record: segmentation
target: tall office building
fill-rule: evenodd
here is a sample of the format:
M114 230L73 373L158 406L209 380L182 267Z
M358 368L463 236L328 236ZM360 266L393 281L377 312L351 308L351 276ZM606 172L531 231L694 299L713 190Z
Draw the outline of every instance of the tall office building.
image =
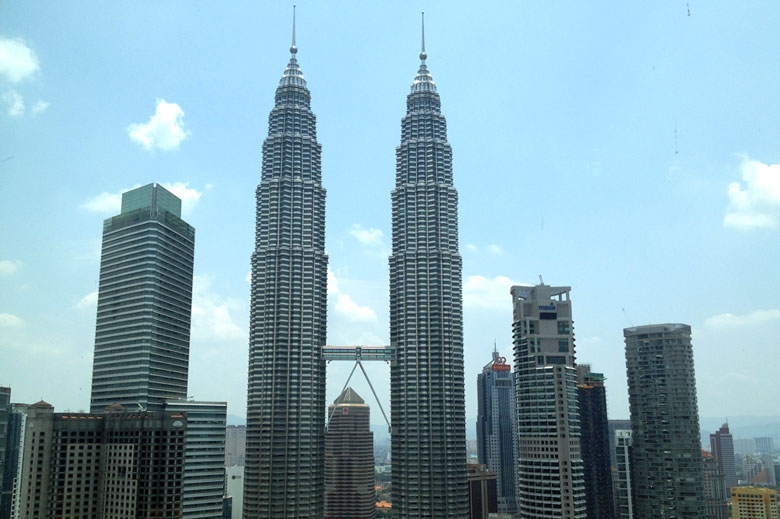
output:
M182 517L182 477L184 462L184 448L187 423L182 415L160 411L150 412L128 411L119 405L113 405L101 413L54 413L53 407L45 402L38 402L28 408L23 444L18 511L19 518L134 517L162 517L175 519Z
M184 468L182 483L182 519L219 519L222 515L224 488L224 454L227 403L223 402L211 402L187 400L167 400L164 408L170 415L183 414L186 418L187 425L185 437Z
M390 340L396 356L391 366L392 466L393 514L399 518L465 518L469 512L466 468L462 303L462 262L458 247L457 193L453 185L451 148L447 140L446 124L436 86L426 64L427 57L423 38L421 63L407 99L407 110L401 124L401 144L396 149L396 184L392 194L392 252L389 260L390 282Z
M634 491L633 478L634 473L632 463L632 434L630 430L615 430L616 446L616 462L613 483L615 498L615 514L618 519L635 519L635 515L634 508L636 499Z
M721 471L714 457L706 451L702 451L703 464L704 494L706 505L706 519L727 519L728 515L728 495L726 490L724 474Z
M758 476L763 470L763 463L759 454L747 454L743 456L742 471L742 481L750 482L754 478Z
M541 284L536 286L512 286L511 291L513 303L513 331L516 378L517 452L517 496L520 515L525 518L551 518L579 519L586 517L585 485L580 440L580 424L577 391L577 375L575 367L575 350L570 295L570 287L557 287Z
M587 517L595 519L614 519L614 506L609 445L606 391L604 383L605 378L602 373L592 372L589 364L579 364L577 368L578 383L577 390L579 408L581 453L583 464Z
M780 519L780 512L778 506L778 495L777 490L768 488L749 487L734 487L731 489L732 515L732 519Z
M324 249L325 227L325 190L321 184L321 147L316 138L316 119L310 108L310 93L296 58L294 31L291 57L275 93L275 104L269 115L269 132L263 144L262 177L256 192L256 244L252 259L245 484L243 514L246 519L320 518L324 512L325 363L322 354L326 333L327 291L327 257Z
M468 519L487 519L494 516L498 511L497 476L495 472L491 470L483 464L470 464L467 465L467 477L469 493L469 510Z
M195 230L181 219L181 201L158 184L150 184L122 194L121 214L104 221L92 381L91 412L99 412L111 404L118 403L130 409L160 410L167 398L187 398L187 387Z
M737 484L735 455L733 438L729 431L728 424L724 423L716 433L710 434L710 445L713 458L718 467L720 472L725 478L726 491Z
M11 414L11 388L0 386L0 519L4 517L3 511L5 502L9 502L9 511L12 488L7 480L10 475L6 468L8 453L8 444L9 422Z
M245 466L246 441L246 425L241 425L237 426L231 425L226 426L225 445L225 467L237 465Z
M348 386L334 403L328 407L329 422L325 438L325 519L374 519L376 512L376 497L374 471L373 434L370 430L370 408L352 388Z
M658 324L624 329L630 411L632 430L636 502L635 511L639 518L662 516L666 519L700 518L704 516L703 475L695 378L690 326L683 324Z
M478 461L496 474L498 494L498 512L508 514L516 513L514 454L515 442L515 399L514 376L505 358L499 357L498 352L494 350L492 361L483 367L482 373L478 374L477 387L478 408L477 423L477 439Z
M773 439L770 437L756 437L754 439L756 452L764 454L774 452L773 445Z

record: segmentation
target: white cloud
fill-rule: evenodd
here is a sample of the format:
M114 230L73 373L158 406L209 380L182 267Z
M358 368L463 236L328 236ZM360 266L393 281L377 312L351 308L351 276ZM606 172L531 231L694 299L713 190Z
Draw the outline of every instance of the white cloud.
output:
M93 212L111 214L116 214L120 212L121 208L121 192L117 193L112 193L104 192L83 203L80 207Z
M0 313L0 328L18 328L24 326L24 321L20 318L12 314L6 313Z
M347 294L340 291L339 286L339 282L334 272L328 267L327 274L328 288L327 288L329 296L332 296L333 306L335 313L353 322L377 322L377 316L374 310L368 306L359 305Z
M471 252L476 252L478 251L478 247L475 244L469 243L465 245L466 250L467 250Z
M121 209L121 203L122 193L141 186L137 184L130 188L123 189L115 193L104 192L92 198L81 204L81 208L94 212L106 214L118 214ZM193 211L203 193L193 188L189 187L189 183L185 182L174 182L172 183L161 183L159 184L182 200L182 215L186 217L190 215Z
M473 275L468 277L463 286L463 299L465 307L469 307L487 309L511 309L512 303L510 292L510 288L514 285L521 285L522 283L516 282L505 276L497 276L492 279L477 275Z
M34 74L39 71L39 64L38 59L34 51L27 46L23 40L19 39L9 39L0 36L0 75L4 77L11 82L16 83Z
M189 183L177 182L173 183L160 183L163 187L181 199L182 203L182 214L186 216L191 214L203 193L189 187Z
M729 205L723 222L724 226L741 230L766 229L776 229L780 220L780 164L766 164L746 158L741 165L742 178L745 183L735 182L731 183L728 188Z
M13 117L20 117L24 115L25 109L23 98L20 93L14 90L11 90L3 94L3 101L6 103L9 115Z
M23 265L21 261L17 260L0 260L0 276L7 276L15 274L19 269Z
M178 149L180 143L192 133L183 128L183 120L184 112L177 103L168 103L162 99L158 99L155 112L146 123L131 124L127 129L130 139L139 144L145 149L150 151L156 149L167 151Z
M35 116L41 114L46 111L50 104L48 101L38 100L31 109L31 115Z
M707 318L704 323L706 327L723 329L726 328L738 328L758 325L772 321L780 320L780 309L768 309L766 310L756 310L747 314L740 315L736 315L729 313L724 313Z
M251 285L252 277L252 272L250 269L247 274L245 278L245 281L249 284Z
M488 247L488 251L494 254L501 254L502 252L502 248L495 244L490 244Z
M96 308L98 297L98 291L94 291L84 296L76 305L76 308L81 310L92 309Z
M365 245L374 246L382 246L383 242L384 234L382 230L374 228L365 229L359 224L354 224L349 232L349 233L361 243Z
M192 326L192 336L193 340L221 342L246 340L248 336L244 330L233 319L231 313L237 311L241 308L241 303L234 299L222 297L211 290L213 283L212 277L206 274L196 274L193 279Z

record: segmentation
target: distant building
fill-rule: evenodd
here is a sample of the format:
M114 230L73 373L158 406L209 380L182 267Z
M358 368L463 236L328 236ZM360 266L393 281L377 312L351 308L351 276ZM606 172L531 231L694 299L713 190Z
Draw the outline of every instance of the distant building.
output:
M467 472L469 495L469 519L488 519L491 514L498 512L497 478L496 473L489 470L484 464L467 464Z
M633 446L634 485L636 498L635 512L639 518L662 517L668 519L704 517L703 472L694 365L690 326L683 324L658 324L624 329L629 397Z
M186 433L184 467L182 486L182 519L217 519L222 516L224 488L224 451L227 402L208 402L188 400L168 400L165 404L165 411L171 415L182 414L186 416L187 426Z
M608 420L609 436L610 460L611 467L616 467L616 431L621 430L631 431L631 421L623 419L618 420L610 419Z
M242 425L236 426L232 425L228 425L226 429L225 444L225 466L232 466L237 465L244 466L245 462L246 446L246 426Z
M18 514L21 486L20 479L24 436L27 410L29 406L25 404L15 404L10 404L10 411L8 419L5 454L5 463L3 473L3 486L0 495L0 519L19 518Z
M243 501L244 483L243 479L244 473L244 466L238 465L234 465L232 466L226 467L226 483L227 495L232 496L232 519L242 519Z
M609 448L609 435L606 393L603 373L592 372L589 364L579 364L577 368L577 391L579 407L581 453L583 467L587 513L587 518L613 519L615 514Z
M706 503L706 519L728 519L728 495L726 491L725 478L718 465L714 457L706 451L702 451L703 462L704 466L703 472L704 478L704 495Z
M102 412L107 406L117 403L129 409L162 410L165 399L187 397L187 389L195 230L181 219L181 200L158 184L150 184L123 193L120 214L104 221L98 296L90 412Z
M27 409L20 479L19 518L88 517L151 517L182 518L182 483L187 422L184 416L160 411L154 412L128 411L118 405L104 413L54 413L53 406L40 401Z
M735 456L738 455L742 456L746 454L751 454L757 452L756 445L754 439L750 438L737 438L733 440L735 453Z
M570 519L584 519L586 515L585 484L580 445L580 426L571 303L569 295L571 287L557 287L541 284L536 286L512 286L511 291L513 303L513 327L516 381L517 446L517 498L520 515L527 519L558 517Z
M492 361L483 367L482 373L478 374L477 387L478 408L477 423L477 435L478 461L496 474L498 491L498 509L500 513L517 513L517 507L515 496L515 399L514 376L504 358L494 351Z
M329 420L325 438L325 519L373 519L376 514L376 499L373 450L373 434L370 430L370 408L353 389L348 387L328 409Z
M773 439L770 437L754 437L755 447L755 451L764 454L766 454L774 452L773 445Z
M780 514L778 510L777 490L773 489L751 487L735 487L731 489L732 515L732 519L780 519Z
M724 475L726 488L727 493L731 487L737 485L735 455L733 438L729 431L728 424L724 423L719 430L714 433L710 434L710 442L712 455L720 473Z
M747 454L743 456L742 473L743 476L741 481L749 482L760 474L763 469L763 465L760 456L753 454Z
M630 430L615 430L616 444L616 460L615 471L613 481L614 486L615 506L616 517L620 519L635 519L634 507L635 499L633 480L632 451L632 435Z
M8 440L9 430L9 424L11 412L11 388L0 386L0 519L6 519L10 514L10 504L12 495L14 474L10 466L6 468L7 463L12 464L12 461L7 459L9 455L9 444ZM7 505L7 512L4 512Z

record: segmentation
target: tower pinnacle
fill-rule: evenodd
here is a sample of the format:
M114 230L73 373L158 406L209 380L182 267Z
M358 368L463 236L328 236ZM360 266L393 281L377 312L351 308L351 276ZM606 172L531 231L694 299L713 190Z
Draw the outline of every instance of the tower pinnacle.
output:
M293 7L293 14L292 37L292 44L290 50L291 54L293 54L293 55L297 53L296 41L296 16L295 18L296 10L296 4L294 4Z
M422 41L420 59L423 61L425 61L427 57L427 54L425 50L425 43L424 22L424 12L425 11L421 12L422 20Z

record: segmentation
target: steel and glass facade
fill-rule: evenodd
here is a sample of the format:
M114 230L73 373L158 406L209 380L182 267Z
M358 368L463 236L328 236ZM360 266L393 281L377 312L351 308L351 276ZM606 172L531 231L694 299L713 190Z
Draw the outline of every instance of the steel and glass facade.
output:
M701 518L705 516L705 503L703 491L703 470L691 333L690 325L673 323L633 327L624 329L626 359L633 448L635 511L637 517L663 517L667 519Z
M586 518L586 507L583 465L580 449L580 428L575 361L575 350L569 287L555 287L542 284L535 286L515 286L511 288L514 316L513 330L516 378L517 454L517 498L520 515L524 518L545 518L582 519Z
M91 412L99 412L115 402L130 409L161 409L167 398L186 398L189 354L195 230L181 218L181 201L158 184L150 184L122 194L121 214L104 221L99 285L91 398Z
M498 511L505 514L513 514L518 511L515 496L515 393L514 376L505 360L494 350L492 361L484 367L477 380L478 413L477 418L477 439L478 461L497 475Z
M447 128L436 86L426 64L426 55L423 48L420 66L407 99L407 110L401 125L401 144L396 149L396 184L392 194L392 252L389 260L390 282L390 341L396 355L391 365L392 481L394 518L443 518L462 519L468 515L468 494L466 470L462 304L462 262L458 247L457 193L453 185L452 151L447 139Z
M256 222L255 249L251 259L252 268L248 381L246 460L243 515L245 519L322 518L324 509L325 364L322 353L326 335L327 295L327 257L325 253L325 191L321 183L321 147L316 138L316 119L310 108L310 93L296 58L297 49L293 44L290 60L276 91L274 108L270 112L268 135L263 144L262 173L256 192Z

